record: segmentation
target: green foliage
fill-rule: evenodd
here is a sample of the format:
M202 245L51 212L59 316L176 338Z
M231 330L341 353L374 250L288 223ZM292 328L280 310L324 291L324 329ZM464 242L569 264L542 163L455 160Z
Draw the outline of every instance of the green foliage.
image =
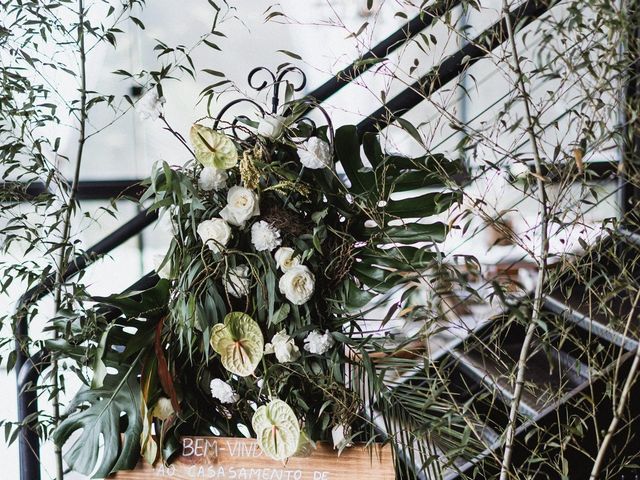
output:
M58 425L52 438L58 445L65 446L65 460L70 467L86 476L94 474L92 478L103 478L115 471L134 468L139 458L142 423L140 409L140 388L137 378L142 351L130 365L123 365L118 375L106 375L101 388L85 387L74 397L68 408L71 414ZM70 446L66 442L75 432L81 432ZM123 420L127 427L121 427Z

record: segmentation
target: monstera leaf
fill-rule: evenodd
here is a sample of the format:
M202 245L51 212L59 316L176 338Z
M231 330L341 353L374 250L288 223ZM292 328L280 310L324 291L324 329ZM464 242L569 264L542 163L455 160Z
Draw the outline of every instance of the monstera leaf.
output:
M211 345L215 352L220 355L223 366L230 372L240 376L247 376L252 374L262 358L264 349L264 339L259 326L249 315L239 312L232 312L226 315L223 324L217 324L212 328Z
M412 244L442 242L447 232L447 227L441 222L433 222L428 218L444 212L461 198L459 192L446 187L445 183L452 183L450 179L461 170L459 162L447 160L440 154L429 154L414 158L386 154L382 149L376 134L365 134L361 139L356 127L347 125L339 128L335 135L335 145L337 157L349 182L348 190L359 207L359 212L353 216L349 232L359 241L366 242L367 247L355 251L353 273L371 291L382 294L413 281L420 276L420 271L426 269L436 256L434 252ZM363 162L362 150L369 163ZM423 191L428 187L430 192Z
M80 391L69 405L67 415L54 432L53 441L62 448L73 434L80 433L71 446L65 446L65 460L72 469L88 476L93 473L93 478L104 478L115 471L134 468L138 459L140 451L140 437L142 430L142 422L140 410L140 387L136 378L139 367L139 358L126 369L122 375L106 375L102 388L92 389L87 387Z
M259 445L265 454L276 460L283 460L293 455L297 451L301 433L298 420L293 411L283 400L275 399L257 409L252 419L252 426L257 435L257 440Z
M228 169L234 167L237 163L238 159L238 155L236 147L232 140L227 136L212 129L195 123L190 130L190 140L194 147L196 160L205 167L211 167L219 169Z

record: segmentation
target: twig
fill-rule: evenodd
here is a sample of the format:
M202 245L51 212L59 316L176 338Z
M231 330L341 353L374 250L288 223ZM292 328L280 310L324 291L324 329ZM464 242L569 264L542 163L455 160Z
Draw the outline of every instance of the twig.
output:
M548 216L547 199L542 168L542 162L535 132L535 124L532 114L531 100L526 88L524 76L514 34L514 30L510 15L510 6L508 0L503 0L503 15L506 24L513 61L512 68L517 78L516 84L524 105L527 124L526 130L533 150L538 196L538 213L541 217L540 226L540 257L538 263L539 268L534 295L532 312L518 359L513 397L505 437L504 450L499 480L507 480L509 475L513 452L517 419L524 383L525 368L531 344L541 312L543 297L543 293L549 248L548 241Z

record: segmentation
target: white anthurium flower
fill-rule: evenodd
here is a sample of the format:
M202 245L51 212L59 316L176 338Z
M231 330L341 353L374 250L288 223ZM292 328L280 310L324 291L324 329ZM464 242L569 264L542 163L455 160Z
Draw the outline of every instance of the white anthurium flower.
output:
M225 187L228 176L227 172L224 170L211 167L204 167L201 172L198 179L198 184L199 188L205 191L216 191Z
M346 443L348 438L351 434L351 429L349 426L341 425L336 425L331 431L334 449L338 449L344 447L350 447L354 444L350 443Z
M260 135L266 138L274 140L281 136L284 131L285 126L286 122L286 118L282 116L276 115L267 115L259 121L257 132Z
M234 186L229 189L227 196L227 205L220 211L220 216L230 224L242 228L245 226L247 220L254 216L259 215L259 200L256 192L240 186Z
M153 417L157 418L164 421L170 418L175 412L172 403L170 399L165 397L160 397L153 408L151 413Z
M156 120L163 114L163 106L166 101L164 97L159 97L157 90L154 88L145 93L136 103L135 108L139 116L143 120Z
M306 266L298 265L287 270L280 279L279 284L279 291L292 303L296 305L301 305L307 302L313 294L315 286L315 278L312 272Z
M317 137L311 137L303 143L297 150L300 161L306 168L315 169L328 168L332 166L332 155L330 145L325 141Z
M226 291L231 295L237 298L240 298L248 295L250 291L250 268L246 265L240 265L229 269L229 270L224 280L224 286Z
M215 253L219 253L223 247L227 245L231 237L231 229L225 220L218 218L213 218L213 219L202 221L197 228L197 232L203 242Z
M278 268L285 272L296 266L300 265L300 256L295 254L294 249L289 247L281 247L275 252L274 257Z
M237 402L240 398L235 391L232 386L223 380L218 378L216 378L211 381L210 386L212 397L219 400L222 404L232 404Z
M315 331L310 332L304 340L304 349L309 352L313 354L318 354L320 355L325 353L333 346L335 342L328 329L323 334L317 330L313 330Z
M276 248L281 244L280 231L265 221L258 221L251 226L251 242L257 251L270 251Z
M198 162L205 167L211 167L221 169L228 169L234 167L238 161L238 152L235 144L232 139L223 133L199 124L195 124L191 127L189 135L193 148L195 157Z
M274 354L280 363L295 362L301 355L299 350L290 336L286 334L286 330L282 330L275 334L270 343L265 344L265 354Z
M153 256L153 261L154 269L159 277L162 279L171 279L171 262L169 261L165 262L163 266L162 264L166 255L161 254L157 254Z

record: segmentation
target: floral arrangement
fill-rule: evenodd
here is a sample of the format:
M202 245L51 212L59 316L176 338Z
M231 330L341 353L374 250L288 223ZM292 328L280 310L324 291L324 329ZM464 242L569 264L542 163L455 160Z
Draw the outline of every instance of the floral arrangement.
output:
M441 184L458 166L436 154L412 158L384 153L375 134L360 136L354 126L319 128L301 118L305 104L289 104L286 116L267 115L259 121L210 126L206 120L192 126L190 133L190 160L179 168L160 163L152 173L142 201L163 212L171 222L173 237L168 253L158 262L159 281L151 288L98 299L91 311L59 323L62 338L49 346L90 367L90 373L53 439L63 446L74 432L84 431L66 451L66 460L73 469L98 476L134 466L141 453L149 462L169 461L179 447L180 434L254 436L265 454L280 461L313 447L315 441L332 440L339 450L356 441L372 442L384 440L367 410L397 407L396 400L386 395L385 369L399 369L399 362L386 364L379 358L393 358L415 339L380 335L384 323L403 309L437 255L429 246L443 239L447 228L442 223L420 220L446 210L458 197L439 188L422 194L419 190ZM362 321L374 311L379 325L371 331ZM106 444L102 456L92 441L100 431Z

